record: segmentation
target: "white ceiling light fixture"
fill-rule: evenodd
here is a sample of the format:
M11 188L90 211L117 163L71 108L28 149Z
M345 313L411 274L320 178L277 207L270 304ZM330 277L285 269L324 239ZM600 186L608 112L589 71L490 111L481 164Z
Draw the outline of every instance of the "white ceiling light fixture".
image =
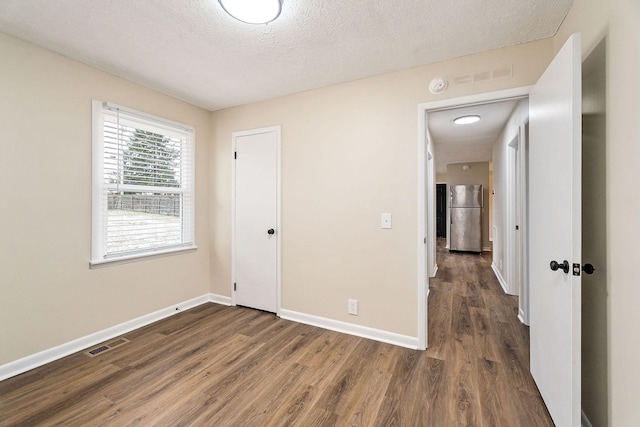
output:
M457 118L452 121L456 124L469 124L477 122L482 118L478 115L466 115Z
M252 24L266 24L273 21L280 15L282 8L282 4L281 0L218 0L223 9L232 17L242 22Z

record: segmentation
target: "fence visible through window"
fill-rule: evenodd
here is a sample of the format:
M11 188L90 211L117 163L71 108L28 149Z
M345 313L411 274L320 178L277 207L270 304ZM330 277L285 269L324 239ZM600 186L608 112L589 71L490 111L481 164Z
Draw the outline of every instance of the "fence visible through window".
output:
M160 244L180 244L182 240L181 211L181 195L169 194L108 194L107 227L108 231L107 248L109 252L124 252L154 247Z

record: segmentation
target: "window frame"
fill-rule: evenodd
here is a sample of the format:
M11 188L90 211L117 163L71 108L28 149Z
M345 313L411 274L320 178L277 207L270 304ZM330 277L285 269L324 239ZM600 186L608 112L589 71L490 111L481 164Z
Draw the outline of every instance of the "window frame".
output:
M195 132L193 127L111 103L92 99L92 225L90 266L94 266L139 260L160 255L197 250L195 239ZM178 134L185 137L184 142L181 146L180 168L181 178L179 187L148 186L125 184L120 185L120 190L160 192L163 188L168 193L181 193L182 209L180 232L182 244L168 245L117 253L108 253L107 248L107 190L114 185L104 181L105 164L104 160L105 148L104 125L107 115L111 116L115 113L123 115L125 121L139 124L141 128L162 130L169 134Z

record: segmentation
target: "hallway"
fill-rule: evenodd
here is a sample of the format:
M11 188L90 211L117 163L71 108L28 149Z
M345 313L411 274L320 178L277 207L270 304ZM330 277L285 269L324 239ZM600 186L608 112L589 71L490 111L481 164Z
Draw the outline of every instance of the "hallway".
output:
M518 298L504 293L490 267L491 253L478 254L450 252L444 247L446 239L439 238L437 246L437 257L438 271L435 278L430 279L429 314L429 347L426 352L429 357L444 360L447 374L445 399L450 419L444 425L554 426L529 371L529 329L517 319Z

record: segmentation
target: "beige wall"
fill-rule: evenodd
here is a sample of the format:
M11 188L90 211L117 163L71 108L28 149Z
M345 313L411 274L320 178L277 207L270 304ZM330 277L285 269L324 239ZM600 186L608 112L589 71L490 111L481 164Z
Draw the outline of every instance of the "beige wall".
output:
M538 42L494 51L285 97L215 112L213 116L213 149L211 153L212 189L212 288L214 293L229 296L231 279L231 132L278 124L282 125L282 308L381 329L410 336L417 337L417 136L417 107L419 103L533 84L553 57L551 39ZM429 94L428 83L433 77L443 76L451 81L456 75L513 64L514 78L467 85L452 85L442 96ZM380 230L381 212L390 212L393 216L393 230ZM360 314L356 317L347 314L347 298L359 299Z
M636 167L640 161L640 123L637 119L640 109L640 81L640 3L634 0L575 0L571 10L556 36L556 49L560 48L570 33L578 31L582 33L584 58L589 54L606 34L607 54L607 90L606 173L607 208L606 212L607 242L607 263L606 267L608 294L608 343L600 343L608 346L608 380L609 386L608 425L625 427L640 426L640 409L637 402L640 391L640 369L636 369L640 346L640 335L636 332L640 321L640 289L637 268L640 252L638 244L640 240L640 198L629 197L630 192L640 187L640 175Z
M447 164L447 190L453 185L468 185L479 184L483 186L483 197L484 203L482 211L482 243L483 249L490 248L489 231L490 202L489 195L490 191L489 182L489 162L468 162L457 164ZM450 212L447 210L447 236L450 236ZM466 171L464 168L465 165L469 167ZM447 204L449 204L449 199L447 196Z
M436 183L446 183L447 179L447 177L446 172L444 173L437 173L436 176Z
M206 294L209 290L208 193L208 155L211 136L211 113L0 33L0 115L2 126L2 154L0 158L2 218L0 224L0 365L67 342L186 300ZM109 101L193 126L196 132L196 235L198 250L191 253L96 269L89 269L91 242L91 99Z

